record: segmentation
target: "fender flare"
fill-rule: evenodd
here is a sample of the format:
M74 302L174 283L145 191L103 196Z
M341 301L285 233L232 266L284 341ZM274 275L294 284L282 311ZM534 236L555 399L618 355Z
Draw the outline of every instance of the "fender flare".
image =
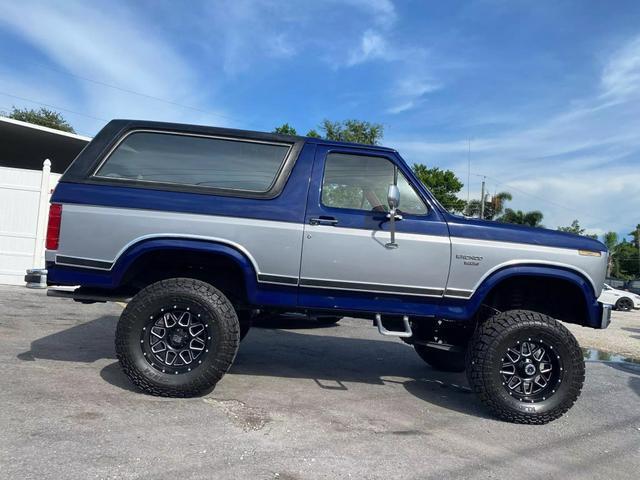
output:
M162 250L174 250L221 255L233 261L241 268L248 293L256 290L257 286L257 272L250 258L245 254L232 246L213 240L175 238L167 237L143 239L131 245L118 257L111 270L112 274L112 281L114 285L120 285L128 269L143 255L150 252Z
M483 280L470 298L466 300L459 300L449 301L450 305L443 306L447 317L462 320L470 319L476 314L487 297L494 289L507 279L515 277L531 277L560 279L569 282L579 288L582 294L589 317L586 321L590 325L599 325L600 320L598 315L599 305L591 282L580 273L574 270L558 266L535 264L519 264L504 267L493 272Z

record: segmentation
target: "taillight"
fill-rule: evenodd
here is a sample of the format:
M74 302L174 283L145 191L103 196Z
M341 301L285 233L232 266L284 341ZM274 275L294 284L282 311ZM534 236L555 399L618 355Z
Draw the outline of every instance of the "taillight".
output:
M46 250L57 250L59 246L59 240L62 211L62 204L50 204L46 242Z

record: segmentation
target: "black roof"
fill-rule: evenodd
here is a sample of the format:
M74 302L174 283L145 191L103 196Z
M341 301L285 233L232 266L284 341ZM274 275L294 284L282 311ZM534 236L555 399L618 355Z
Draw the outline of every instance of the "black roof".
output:
M259 140L293 143L300 142L340 146L361 146L370 149L385 151L396 151L393 149L378 145L365 145L356 143L332 141L314 137L308 137L247 130L208 126L154 121L123 119L115 119L108 123L106 128L112 125L119 125L123 128L130 129L150 129L167 130L181 132L244 138L249 138Z

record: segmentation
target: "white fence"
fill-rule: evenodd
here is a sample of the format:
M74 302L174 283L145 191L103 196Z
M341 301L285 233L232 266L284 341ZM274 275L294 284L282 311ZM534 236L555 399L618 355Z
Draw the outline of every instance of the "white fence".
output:
M44 267L44 246L46 233L49 201L51 194L61 175L50 172L51 161L45 160L42 171L0 167L0 284L10 284L19 285L24 284L25 269Z

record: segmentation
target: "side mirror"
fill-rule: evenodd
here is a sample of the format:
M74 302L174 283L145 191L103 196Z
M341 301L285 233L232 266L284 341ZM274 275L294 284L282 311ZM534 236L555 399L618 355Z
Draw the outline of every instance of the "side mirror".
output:
M388 195L387 199L390 210L394 210L398 208L400 204L400 192L398 186L393 184L389 186L388 191Z

